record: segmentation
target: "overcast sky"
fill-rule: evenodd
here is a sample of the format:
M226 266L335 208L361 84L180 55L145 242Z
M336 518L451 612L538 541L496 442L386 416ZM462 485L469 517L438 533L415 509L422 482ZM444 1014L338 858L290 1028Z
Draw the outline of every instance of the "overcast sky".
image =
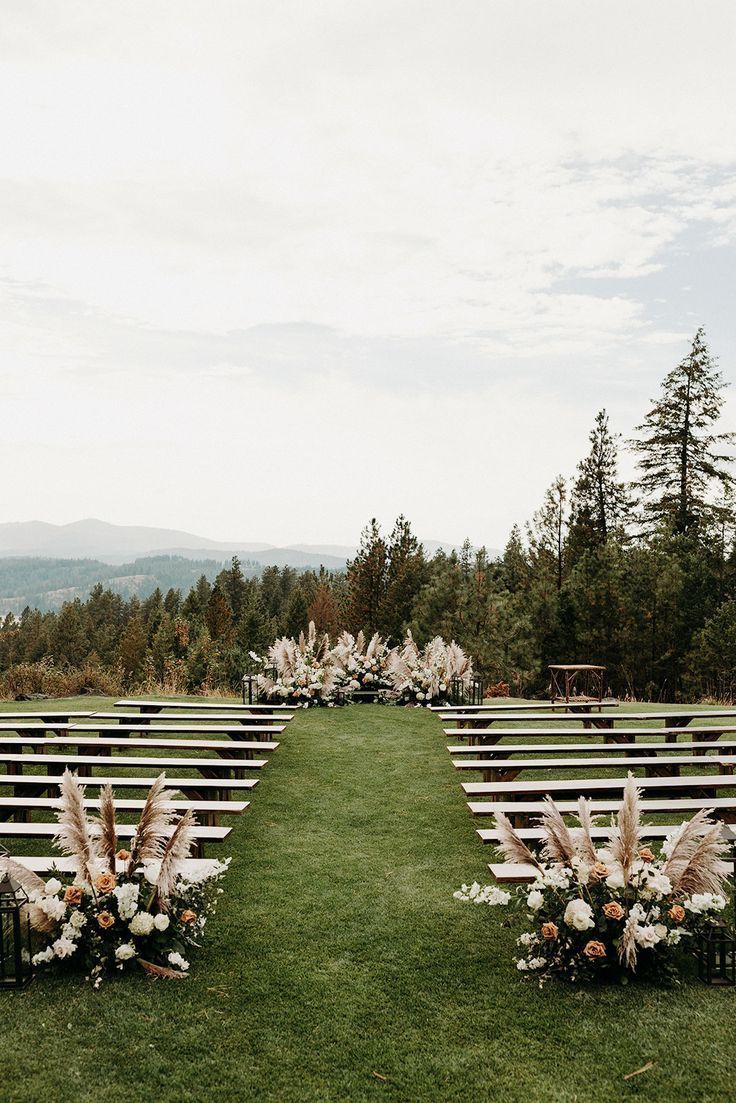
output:
M317 0L153 0L119 3L4 0L0 17L0 341L2 372L2 520L70 521L93 515L117 523L183 528L217 539L353 543L372 514L388 524L403 510L423 537L503 546L512 523L526 520L557 473L572 474L600 406L625 437L644 415L664 373L682 357L700 323L727 379L735 379L734 266L736 231L736 6L729 0ZM736 428L736 397L728 403L725 427Z

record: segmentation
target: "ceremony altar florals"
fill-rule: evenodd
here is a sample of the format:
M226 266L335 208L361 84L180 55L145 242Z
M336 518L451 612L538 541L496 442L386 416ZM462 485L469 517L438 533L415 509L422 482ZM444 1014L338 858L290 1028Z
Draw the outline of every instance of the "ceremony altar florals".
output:
M278 639L269 649L265 660L251 652L251 658L275 672L275 677L267 672L258 675L259 692L268 700L275 700L305 707L312 705L327 704L333 700L337 686L335 667L330 651L330 643L328 634L318 635L314 622L309 622L307 635L302 632L297 640L285 636Z
M448 700L452 680L458 678L468 685L473 674L472 660L454 640L449 644L440 636L429 641L423 649L419 649L410 631L408 631L403 646L391 653L388 662L388 676L396 699L400 702L427 705Z
M377 691L389 688L390 682L388 677L387 668L392 651L386 641L376 632L366 644L364 633L360 631L356 638L346 631L341 634L331 654L341 685L347 691Z
M496 886L465 885L453 895L459 900L494 906L514 906L524 914L529 927L517 939L516 969L541 981L555 974L573 980L601 975L647 973L671 978L677 974L682 949L695 950L695 937L726 905L724 882L729 869L722 857L724 850L720 826L709 818L709 810L701 810L667 837L658 856L642 845L639 794L634 777L629 773L620 810L603 847L597 848L592 838L589 800L578 799L577 828L568 828L553 801L548 797L542 823L546 835L540 861L527 847L501 812L494 817L502 840L498 847L508 861L534 864L538 873L533 883L507 892Z
M67 769L61 781L61 808L57 814L60 829L54 843L74 861L75 873L71 878L60 873L45 881L13 862L13 871L28 893L31 925L47 942L33 958L34 966L70 965L84 968L96 987L104 975L136 966L157 977L186 978L189 951L197 946L221 892L220 882L231 860L215 863L204 876L195 880L185 874L182 861L189 856L195 820L190 810L175 822L170 793L165 790L165 777L162 773L151 788L129 851L118 847L114 796L109 784L101 789L99 818L89 817L83 805L84 791L76 776Z

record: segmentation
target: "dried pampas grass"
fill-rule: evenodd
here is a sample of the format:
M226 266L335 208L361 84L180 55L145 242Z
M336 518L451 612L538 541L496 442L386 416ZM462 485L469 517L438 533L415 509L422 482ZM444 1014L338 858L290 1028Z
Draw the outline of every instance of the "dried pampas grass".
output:
M93 827L88 818L83 805L85 788L80 785L77 776L67 768L64 772L60 785L61 805L57 815L59 830L54 840L55 844L72 859L77 875L88 884L93 884L101 865L100 853L93 832Z

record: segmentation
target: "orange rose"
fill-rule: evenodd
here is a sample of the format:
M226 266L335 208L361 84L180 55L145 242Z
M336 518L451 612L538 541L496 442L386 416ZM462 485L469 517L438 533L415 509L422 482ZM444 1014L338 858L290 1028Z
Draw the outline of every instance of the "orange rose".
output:
M614 901L603 906L604 915L608 918L614 920L621 920L624 916L624 910L618 902Z
M607 866L601 862L596 862L591 868L589 876L591 880L599 880L608 877L610 872Z
M649 848L646 847L639 850L639 857L645 862L650 863L655 860L655 856Z
M66 888L63 899L66 904L73 905L78 905L81 903L83 894L80 886L70 886Z
M129 861L131 857L131 852L124 849L120 849L116 855L116 859L120 861L125 862Z
M180 920L183 924L188 925L194 923L197 919L197 914L190 909L185 909L180 915Z
M557 925L553 922L545 922L541 928L541 932L544 939L552 941L557 939L559 931Z
M583 949L585 956L592 960L607 957L605 945L598 941L590 940Z
M97 914L97 921L99 926L103 929L108 929L114 925L115 919L113 915L106 911L102 911Z
M97 878L95 886L100 893L109 895L116 886L117 881L115 875L112 873L104 873Z
M672 920L680 924L685 918L685 910L680 904L674 904L669 911L669 915Z

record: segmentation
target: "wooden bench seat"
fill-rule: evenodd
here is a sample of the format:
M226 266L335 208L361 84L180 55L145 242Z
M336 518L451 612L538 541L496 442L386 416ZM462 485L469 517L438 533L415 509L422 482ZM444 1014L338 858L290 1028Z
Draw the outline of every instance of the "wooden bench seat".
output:
M19 720L25 720L30 721L34 720L52 724L60 722L66 723L72 720L80 720L94 715L93 711L69 711L52 709L54 710L29 711L10 711L0 710L0 719L7 722Z
M515 703L513 699L503 698L497 703L484 703L480 705L430 705L427 709L441 714L450 713L474 713L497 712L517 713L527 711L576 712L588 712L593 708L598 709L619 708L618 700L608 698L602 701L538 702L523 702Z
M146 736L149 732L155 735L177 734L206 735L219 736L226 735L234 741L249 737L256 740L264 740L283 733L284 729L283 724L266 726L233 724L225 726L186 724L171 725L123 723L117 725L98 723L82 723L68 726L67 734L75 733L86 734L93 732L104 734L112 732L122 735L137 735Z
M736 725L726 725L715 724L694 728L667 727L659 728L609 728L599 730L604 742L608 745L618 743L626 744L634 743L641 738L650 739L655 736L662 736L665 742L674 743L683 733L694 741L705 742L718 739L723 734L736 732ZM495 744L504 738L522 739L579 737L579 733L569 729L509 729L445 728L442 733L448 738L467 738L471 744L490 745Z
M641 834L643 839L663 840L678 827L676 823L666 824L643 824ZM544 833L539 825L516 828L517 833L531 849L543 841ZM496 828L485 829L475 831L484 844L497 845L500 840L500 834ZM610 827L597 825L592 827L591 834L594 842L603 844L609 835Z
M214 759L175 757L141 757L90 755L80 755L72 751L64 754L62 749L53 754L27 754L5 753L0 748L0 764L14 767L15 771L22 772L23 767L46 767L48 773L61 773L67 767L78 773L80 777L89 775L93 769L103 768L110 769L180 770L185 769L197 770L204 777L243 777L245 770L263 769L267 764L268 759Z
M641 813L671 816L691 816L701 808L706 807L713 810L713 815L730 823L736 821L736 797L685 798L660 796L659 799L645 799L640 802ZM526 827L530 819L541 817L545 808L544 801L499 800L495 801L468 801L468 807L473 816L492 816L501 811L507 816L515 827ZM620 791L617 797L593 799L591 805L591 815L612 815L618 812L621 802ZM573 815L577 808L577 801L555 801L558 808L563 815ZM733 785L733 778L728 779Z
M716 765L722 772L733 772L734 756L723 758L712 755L686 755L672 754L667 756L611 758L597 757L589 759L574 757L547 759L500 759L491 761L480 759L453 759L453 766L460 771L469 770L482 771L484 782L511 782L522 772L541 770L554 772L608 768L629 770L644 769L646 776L674 777L679 775L680 768L706 769Z
M258 779L249 778L233 779L194 777L187 778L177 777L166 777L166 788L173 792L196 794L217 794L217 799L224 800L230 799L223 794L231 792L251 792L258 784ZM60 779L58 774L6 774L0 774L0 790L4 787L12 787L16 795L23 796L24 792L40 794L47 791L59 789ZM156 781L156 777L122 776L112 776L108 774L101 777L85 776L84 784L87 789L97 789L108 783L115 789L150 789Z
M40 839L51 841L58 834L59 826L57 822L26 821L22 822L0 821L0 838L12 845L13 840ZM231 835L232 828L228 827L196 824L193 828L194 851L201 856L204 852L205 844L224 842ZM117 837L122 841L132 839L137 825L129 824L117 824ZM174 829L172 825L166 832L170 835Z
M35 857L21 855L15 856L11 855L13 861L39 875L47 875L53 871L67 874L74 873L76 868L73 859L59 856ZM214 871L218 864L216 860L199 858L189 858L181 861L179 868L182 874L193 879L200 879ZM121 873L125 871L126 863L117 860L116 865L116 872Z
M218 699L203 698L200 702L188 702L165 700L142 700L130 699L118 700L113 704L116 709L125 708L142 712L160 712L165 710L174 711L190 711L194 710L239 713L276 711L293 711L294 706L283 704L248 704L225 702Z
M74 747L93 754L100 750L120 748L125 750L151 748L171 751L178 750L192 751L196 750L216 754L225 759L249 759L256 753L269 753L278 749L280 743L272 741L253 741L141 738L105 734L98 737L80 736L46 737L33 734L5 736L0 732L0 751L27 746L40 752L58 749L62 753Z
M216 826L219 815L240 815L248 809L250 801L195 800L175 797L165 805L170 810L179 814L191 809L201 823ZM0 796L0 819L9 818L24 818L33 811L57 811L60 805L60 798L56 797L27 796L19 797ZM118 813L140 813L146 803L143 799L122 798L116 799L115 806ZM84 806L87 810L100 812L100 799L84 798Z
M199 724L214 725L227 724L231 726L235 725L258 726L273 724L281 725L281 729L293 719L293 715L282 713L231 714L227 713L196 713L185 714L160 712L147 714L146 713L122 712L96 712L87 716L87 722L102 720L123 724L133 724L140 726L169 722L181 725Z
M469 798L486 798L506 801L549 796L562 798L606 794L622 794L626 783L626 777L590 778L546 779L517 780L510 782L491 782L463 783L462 787ZM718 789L736 789L736 780L731 773L713 773L693 776L665 777L645 777L636 779L637 787L650 797L658 791L671 793L708 791L714 793ZM720 766L719 760L705 759L703 765Z
M693 740L670 742L665 741L640 743L609 743L605 742L529 744L448 745L447 750L452 756L465 755L490 762L500 759L508 759L517 755L572 756L605 756L615 766L621 763L621 755L628 757L667 756L689 752L697 752L699 756L713 751L717 754L729 755L736 752L736 741L716 739L712 740ZM661 734L650 729L648 735ZM687 734L693 734L695 729L686 729Z
M578 711L555 715L554 723L580 723L587 728L613 728L619 724L635 724L660 721L668 728L686 728L694 719L736 720L736 708L718 709L696 709L649 712L610 711L606 714L595 714ZM461 725L465 728L486 728L497 722L522 724L537 723L550 723L550 715L543 712L497 712L480 713L476 710L472 714L453 711L442 714L441 718L444 722L451 721Z

